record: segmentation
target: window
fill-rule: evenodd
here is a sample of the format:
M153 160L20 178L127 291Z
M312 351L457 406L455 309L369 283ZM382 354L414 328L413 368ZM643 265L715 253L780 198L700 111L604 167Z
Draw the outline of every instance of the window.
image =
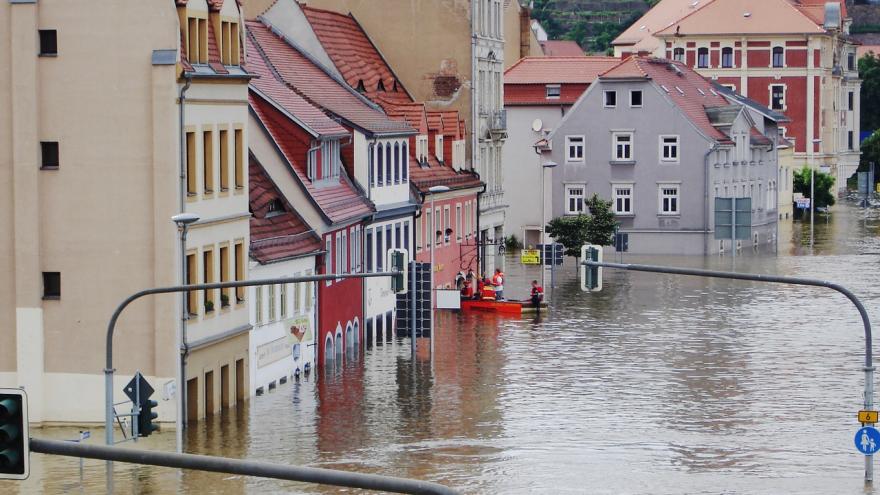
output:
M373 258L373 229L368 229L366 233L366 270L368 273L373 272L374 261Z
M383 151L384 147L381 143L376 148L376 162L377 166L376 173L376 180L378 186L384 186L384 155Z
M775 110L785 110L784 92L785 88L783 85L771 85L771 108Z
M660 136L660 162L679 162L679 136Z
M386 184L390 186L393 182L392 170L393 166L392 157L392 148L390 143L386 143L384 146L385 153L386 175Z
M623 161L633 161L632 143L633 135L631 132L615 132L613 135L613 149L612 160L620 162Z
M847 132L848 142L848 150L851 150L850 151L854 150L854 133L853 131L849 131Z
M659 188L660 196L659 213L662 215L680 215L679 204L679 185L660 185Z
M385 225L385 250L381 254L383 260L387 255L387 250L391 249L393 248L392 241L393 243L392 234L392 229L391 225Z
M460 203L457 203L455 207L456 209L456 239L457 243L461 243L462 239L463 224L462 220L462 207Z
M546 99L559 99L561 95L561 86L557 84L558 85L546 85Z
M340 158L339 160L340 145L338 140L326 140L321 142L321 156L320 170L317 175L319 179L328 179L339 176Z
M584 213L584 205L585 187L582 185L566 185L566 214L580 214Z
M424 228L425 236L425 248L429 249L432 241L432 237L434 234L434 230L432 220L432 212L429 208L425 212L425 230Z
M405 183L408 181L408 166L409 162L408 147L408 142L404 141L401 145L401 165L402 169L401 173L402 177L401 181Z
M436 207L434 211L434 223L435 221L434 231L435 245L439 246L442 242L444 225L440 207Z
M293 310L293 314L301 314L303 310L302 297L304 283L294 283L293 304L292 308ZM300 273L295 273L294 276L300 276Z
M275 285L268 285L268 322L277 321L276 306L276 294Z
M324 268L324 273L328 275L333 274L333 256L334 256L332 248L332 237L328 235L325 241ZM326 286L332 285L332 279L326 279Z
M222 246L219 251L220 261L220 282L229 282L229 250L228 246ZM221 308L227 308L230 304L230 288L225 288L221 290Z
M707 47L703 47L698 49L697 54L698 58L697 62L698 68L709 68L709 51Z
M255 323L258 325L262 324L263 320L263 286L255 286Z
M58 52L57 47L57 30L39 30L39 56L56 56Z
M234 164L235 186L237 190L243 189L244 185L244 162L243 133L242 129L234 129Z
M423 240L423 219L419 218L415 223L415 236L416 252L420 252L422 248Z
M848 110L853 112L854 108L854 92L850 91L849 93L848 91Z
M567 162L584 162L584 136L566 136L566 150L567 148L566 159Z
M193 196L197 194L197 182L196 167L195 132L186 132L186 153L187 187L187 196Z
M188 51L187 56L190 63L207 63L208 55L208 44L207 19L188 18Z
M404 248L408 253L410 249L410 223L408 222L404 222L403 229L403 250Z
M203 176L204 193L208 194L214 192L214 165L213 142L213 135L212 131L203 131L203 159L204 163Z
M222 36L221 43L221 62L225 65L239 65L240 54L239 39L239 28L238 23L230 22L221 22L221 32Z
M630 107L642 107L643 94L641 90L630 90Z
M446 236L446 230L451 228L450 210L450 206L446 205L443 211L443 223L442 227L443 233L444 243L448 245L450 241L450 236Z
M235 245L235 280L239 282L245 280L244 251L243 242L237 242ZM236 298L238 303L245 301L245 287L236 287Z
M383 271L384 259L383 252L384 254L383 243L383 228L379 226L376 230L376 271L380 272Z
M59 169L59 146L58 142L41 142L41 169Z
M778 47L773 47L772 52L772 67L784 67L784 51L783 47L777 46Z
M616 108L616 91L610 90L612 91L604 91L604 108Z
M187 285L193 285L197 283L197 262L195 253L186 255L186 262L187 268L186 281ZM198 292L193 290L188 292L187 297L187 311L189 315L198 315Z
M212 249L206 249L203 253L203 283L208 284L214 282L214 258ZM207 289L203 291L203 301L205 308L205 313L211 313L214 309L215 301L213 289Z
M42 272L43 282L43 299L60 299L61 288L60 285L60 272Z
M612 197L614 213L620 215L633 215L632 194L632 185L612 185Z
M444 159L444 136L439 134L435 136L435 155L438 160L442 162Z
M399 144L395 143L393 147L393 175L395 184L399 184L401 179L400 174ZM389 143L388 147L391 149L391 145Z
M724 47L721 51L721 64L722 68L733 68L733 49L730 47Z
M852 71L856 69L855 66L855 55L852 51L847 54L847 66L848 70Z
M673 51L673 59L674 61L683 62L685 61L685 52L684 48L675 48Z
M339 266L340 268L340 273L347 273L351 270L349 270L348 232L344 230L341 234L340 251L340 258L341 258Z
M228 140L228 132L225 130L219 130L219 149L220 171L220 192L228 191L229 187Z

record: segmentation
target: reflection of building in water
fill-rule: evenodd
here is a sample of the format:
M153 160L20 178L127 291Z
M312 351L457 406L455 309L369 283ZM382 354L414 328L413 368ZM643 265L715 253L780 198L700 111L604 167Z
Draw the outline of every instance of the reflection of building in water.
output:
M334 456L355 451L368 444L370 425L378 418L367 419L367 406L364 401L364 363L357 347L346 351L344 359L336 359L325 366L317 383L317 394L318 398L316 424L317 442L317 450L323 456ZM343 465L335 468L346 469Z

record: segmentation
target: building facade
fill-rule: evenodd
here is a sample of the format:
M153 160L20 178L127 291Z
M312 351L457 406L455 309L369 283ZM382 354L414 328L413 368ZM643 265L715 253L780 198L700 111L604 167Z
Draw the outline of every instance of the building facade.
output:
M554 130L572 106L599 74L619 63L619 59L611 57L588 57L581 55L575 57L525 57L505 71L504 93L509 135L503 146L504 162L503 171L505 192L510 196L518 199L509 203L506 214L506 230L508 235L514 235L527 249L541 243L541 228L550 213L549 207L544 208L545 220L541 218L541 190L535 187L547 181L542 176L543 166L540 155L536 153L535 144Z
M714 198L752 198L752 238L738 242L740 246L768 244L776 240L777 123L770 112L759 113L740 103L732 102L717 92L712 84L682 64L662 59L631 57L599 76L548 138L545 157L560 164L552 170L552 217L587 213L585 201L594 194L611 201L621 232L629 235L629 252L641 254L705 254L731 250L731 240L714 240Z
M846 179L854 173L859 163L859 130L860 83L856 58L856 45L849 37L850 20L844 2L770 0L712 1L676 8L677 0L665 0L634 25L652 26L640 32L631 28L615 41L615 50L622 55L645 50L659 56L677 60L739 93L786 115L792 120L782 129L786 138L793 143L795 166L826 168L835 175L838 189L846 189ZM663 25L656 25L661 18L669 21Z
M247 179L241 152L247 145L245 94L249 75L242 69L241 14L235 1L219 5L192 0L144 5L95 4L86 22L79 7L61 2L8 2L0 5L0 21L9 35L0 40L0 64L6 67L0 85L10 116L0 126L0 182L6 186L0 257L11 275L0 282L0 319L7 344L0 352L0 383L5 386L25 386L29 393L31 420L39 424L103 421L103 347L108 317L125 297L144 288L181 284L181 261L185 260L195 280L230 280L248 276L245 264L248 241ZM174 422L176 391L188 391L189 418L196 419L246 399L249 324L247 300L213 291L179 298L147 298L125 310L116 333L116 391L139 369L157 390L159 421ZM186 387L176 383L183 299L187 300L189 312L186 339ZM183 211L197 213L202 219L190 228L184 259L180 256L179 235L170 217ZM106 40L125 38L127 43L107 45ZM176 102L186 85L184 104Z

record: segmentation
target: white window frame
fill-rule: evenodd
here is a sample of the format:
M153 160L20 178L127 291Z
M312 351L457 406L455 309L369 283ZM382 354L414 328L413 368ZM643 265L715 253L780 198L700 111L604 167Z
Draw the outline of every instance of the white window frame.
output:
M769 68L786 68L786 51L784 45L775 45L770 47L770 53L771 55ZM778 48L781 49L781 55L782 59L781 61L781 65L778 66L774 65L774 50Z
M634 132L630 131L614 131L612 134L612 147L611 160L615 162L635 162L634 153ZM629 157L622 157L618 155L617 150L619 143L619 137L629 136Z
M696 52L696 68L711 68L711 52L710 48L705 46L700 46L702 47L697 47ZM701 50L705 50L706 59L705 57L706 64L701 66L700 61Z
M683 62L682 63L686 62L686 49L683 47L674 47L672 51L672 57L673 61ZM680 49L681 58L676 57L677 53Z
M659 161L663 163L680 163L681 146L680 145L681 141L679 135L659 135ZM675 153L675 158L666 158L666 146L674 147ZM665 139L671 139L675 138L675 144L670 144L666 143Z
M545 95L546 99L550 100L561 99L561 84L547 84L545 87ZM551 95L551 92L556 93Z
M632 108L642 108L644 104L644 91L640 90L630 90L629 93L629 106ZM634 93L639 93L641 96L641 103L637 104L633 104L633 97Z
M333 273L333 261L335 255L333 249L333 236L328 235L325 241L325 253L324 257L325 265L325 274L329 275ZM332 279L328 279L325 283L326 286L332 286Z
M617 108L617 90L603 90L603 108ZM614 94L614 104L608 105L608 98L609 94Z
M565 135L566 149L566 163L585 163L585 135ZM577 143L572 143L572 140L580 140L580 158L571 158L571 154L572 148L577 148Z
M576 215L585 213L586 209L585 205L586 197L586 183L572 183L570 184L565 184L565 193L564 200L565 202L564 207L566 215ZM571 208L571 199L580 199L580 211ZM574 195L571 193L575 190L580 190L580 195Z
M451 241L446 235L445 231L447 228L451 228L451 210L450 205L444 205L443 210L443 215L442 236L444 245L449 245Z
M462 203L456 203L455 207L456 211L456 230L455 234L457 243L461 244L462 240L463 230Z
M658 216L681 216L681 183L660 183L658 186ZM674 200L675 209L667 211L665 208L664 200L667 199ZM667 194L666 191L675 189L675 194L673 195ZM673 203L670 200L670 205Z
M623 216L634 216L634 183L611 183L612 195L611 193L612 201L612 209L616 215ZM629 198L629 210L619 209L618 206L618 198ZM623 195L618 192L619 189L629 189L629 195Z
M768 97L769 107L773 110L778 110L783 111L787 110L786 98L787 88L787 84L770 84L768 88L769 98ZM774 87L782 87L782 93L781 108L773 108L773 91Z
M444 149L443 151L444 143L444 138L442 134L437 134L435 137L435 156L441 163L444 159Z

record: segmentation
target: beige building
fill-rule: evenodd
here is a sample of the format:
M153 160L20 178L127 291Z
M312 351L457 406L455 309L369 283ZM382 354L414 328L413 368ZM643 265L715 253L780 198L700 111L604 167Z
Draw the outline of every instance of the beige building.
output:
M236 1L118 2L106 0L91 1L86 12L77 2L20 0L0 3L0 68L0 94L7 117L0 122L0 233L0 262L6 275L0 284L0 386L24 386L29 395L31 422L47 424L103 421L105 337L108 320L116 306L129 295L144 288L180 284L181 262L178 231L169 218L184 210L202 217L190 230L185 251L192 282L245 279L249 221L246 164L247 73L241 69L242 21ZM199 418L246 398L249 320L247 302L232 291L190 295L186 371L190 418ZM164 295L143 298L124 310L115 334L116 401L123 400L122 387L138 369L156 389L160 422L175 421L175 382L182 297ZM177 101L187 79L184 107Z
M503 193L502 158L502 145L507 135L506 115L503 106L503 71L523 56L543 54L530 27L529 12L515 0L312 0L307 5L343 13L350 13L360 24L416 101L424 101L430 109L455 109L464 117L468 133L468 155L470 163L486 184L486 192L480 196L480 230L483 240L490 242L499 241L504 234L504 220L507 203ZM244 0L246 18L257 18L276 2L271 0ZM496 264L494 247L488 246L484 252L485 269L490 272Z

